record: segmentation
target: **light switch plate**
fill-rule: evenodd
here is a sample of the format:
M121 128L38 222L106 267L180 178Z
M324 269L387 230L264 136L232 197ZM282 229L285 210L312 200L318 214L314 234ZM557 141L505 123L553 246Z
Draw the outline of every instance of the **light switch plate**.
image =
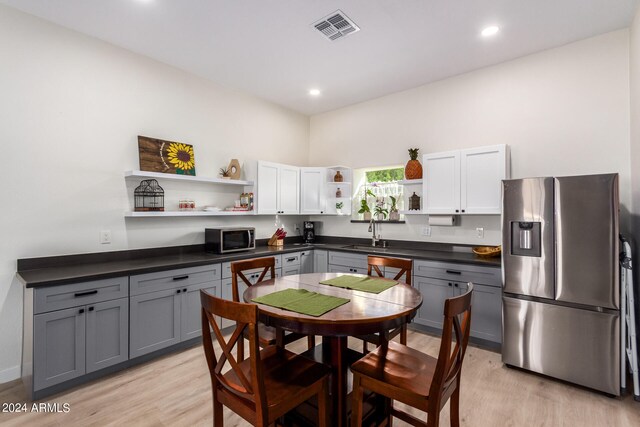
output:
M431 227L429 226L424 226L422 232L423 236L431 236Z
M484 236L484 228L480 227L477 227L476 230L476 234L478 238L483 238Z

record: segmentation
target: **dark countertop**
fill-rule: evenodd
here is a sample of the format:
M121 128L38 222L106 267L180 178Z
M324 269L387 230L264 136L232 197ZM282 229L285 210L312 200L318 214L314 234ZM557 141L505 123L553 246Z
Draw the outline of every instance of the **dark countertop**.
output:
M365 239L323 238L316 244L291 243L287 242L283 248L276 249L259 243L255 250L231 254L219 255L205 252L203 245L99 253L27 259L18 260L17 276L27 288L50 286L160 271L205 265L256 257L289 253L312 249L316 249L388 256L408 257L419 259L497 267L501 266L501 258L484 258L476 256L471 252L456 250L450 245L429 244L428 246L417 242L392 242L388 248L368 248ZM358 244L358 248L344 247Z

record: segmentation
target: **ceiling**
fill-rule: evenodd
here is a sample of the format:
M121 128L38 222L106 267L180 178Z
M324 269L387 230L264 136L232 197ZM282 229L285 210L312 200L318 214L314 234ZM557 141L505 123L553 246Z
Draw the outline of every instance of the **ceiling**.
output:
M393 93L567 43L629 26L639 0L351 0L347 1L277 0L0 0L4 4L174 66L211 80L219 84L246 92L308 115L316 114ZM337 10L341 10L361 28L359 32L333 42L323 37L311 24ZM480 37L481 29L495 24L502 30L492 38ZM307 92L312 88L321 89L321 96L311 97Z

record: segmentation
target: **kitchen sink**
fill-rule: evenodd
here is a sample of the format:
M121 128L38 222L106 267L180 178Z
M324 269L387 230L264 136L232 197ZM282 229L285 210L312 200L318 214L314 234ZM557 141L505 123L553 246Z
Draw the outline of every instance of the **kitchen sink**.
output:
M341 248L348 249L361 250L365 251L374 252L384 252L388 250L388 248L368 246L366 245L346 245L348 246L344 246Z

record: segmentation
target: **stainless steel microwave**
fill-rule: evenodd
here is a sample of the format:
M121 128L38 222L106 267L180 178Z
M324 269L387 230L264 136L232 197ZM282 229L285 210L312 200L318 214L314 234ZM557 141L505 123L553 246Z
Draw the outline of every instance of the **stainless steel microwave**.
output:
M210 228L205 229L205 251L221 254L255 249L255 227L226 227L224 228Z

